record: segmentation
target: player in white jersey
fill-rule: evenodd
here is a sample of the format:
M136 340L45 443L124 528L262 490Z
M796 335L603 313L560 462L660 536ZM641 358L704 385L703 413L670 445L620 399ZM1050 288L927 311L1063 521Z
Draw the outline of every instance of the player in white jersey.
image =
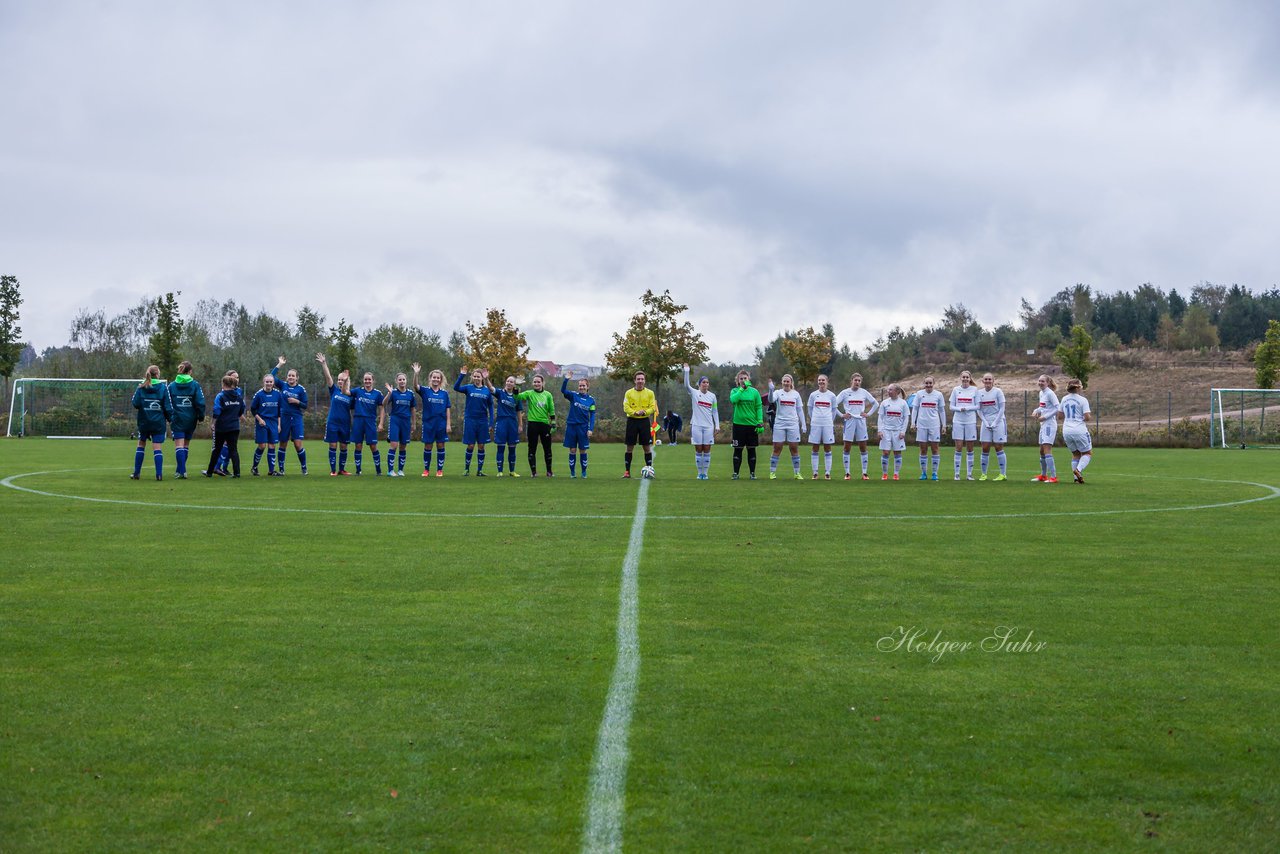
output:
M946 427L946 401L942 393L934 390L934 378L930 376L924 379L924 389L914 395L915 400L911 408L911 424L916 430L916 437L920 450L921 480L931 479L937 481L940 462L940 438Z
M843 458L845 473L845 480L851 480L850 455L853 442L857 442L860 448L862 479L868 480L868 460L867 445L868 441L867 418L876 412L879 404L871 393L861 387L862 377L860 373L853 373L850 379L850 386L838 395L836 401L836 409L844 418L843 446Z
M879 403L878 411L877 436L882 456L882 481L889 479L888 470L889 452L893 452L894 459L893 480L899 480L902 463L902 454L906 445L906 434L910 418L910 408L903 397L901 388L896 384L890 384L886 390L889 397Z
M1072 470L1075 483L1084 484L1083 471L1091 461L1092 449L1091 435L1087 426L1091 418L1091 410L1088 400L1078 393L1083 389L1081 381L1073 378L1067 381L1067 394L1061 399L1057 416L1058 421L1062 423L1063 440L1068 449L1072 452Z
M776 470L783 443L788 445L792 457L793 469L795 479L803 479L800 473L800 457L798 448L801 436L805 429L805 416L802 398L794 388L793 375L787 374L782 377L782 389L776 389L771 379L768 384L769 399L777 408L773 429L773 451L770 467L770 479L777 479Z
M690 383L690 366L685 363L682 367L685 386L691 397L692 409L690 420L691 438L695 451L695 459L698 480L707 480L710 461L710 454L715 435L720 428L716 394L709 390L709 379L705 376L700 377L698 387L693 387Z
M809 423L809 441L811 445L812 478L817 480L819 471L819 444L823 448L825 459L825 479L830 480L832 464L832 447L834 443L834 421L837 396L828 387L829 378L824 373L817 378L818 388L810 394L807 403Z
M995 445L999 474L995 476L994 481L1005 481L1007 462L1003 447L1007 441L1007 425L1005 415L1005 397L1003 391L995 385L994 376L987 372L982 378L983 387L977 393L978 416L981 426L979 431L981 444L981 473L977 480L986 482L989 463L991 445Z
M1032 414L1039 422L1039 438L1041 471L1040 475L1031 479L1040 482L1057 483L1056 464L1052 454L1052 449L1057 433L1057 417L1059 402L1056 392L1056 384L1052 378L1043 374L1038 377L1039 395L1039 404Z
M960 385L952 389L949 402L953 414L952 425L952 434L955 445L954 460L954 480L960 480L962 453L965 455L967 480L974 481L974 445L977 438L978 425L976 396L978 389L972 382L971 372L965 370L960 374Z

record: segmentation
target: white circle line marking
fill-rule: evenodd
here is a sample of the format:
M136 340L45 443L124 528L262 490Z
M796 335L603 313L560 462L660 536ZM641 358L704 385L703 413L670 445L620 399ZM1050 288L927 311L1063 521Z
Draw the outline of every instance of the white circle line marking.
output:
M74 469L30 472L12 475L0 481L0 485L19 491L46 497L105 504L172 509L367 516L376 517L457 519L623 520L634 517L624 514L576 514L556 515L532 513L456 513L413 511L376 511L345 508L301 508L278 506L211 505L170 502L153 502L125 499L103 498L47 491L19 485L13 481L23 478L51 474L62 474L105 469ZM1003 519L1058 517L1080 517L1201 511L1239 506L1280 498L1280 488L1259 482L1205 478L1113 473L1112 476L1195 481L1256 487L1268 493L1261 496L1224 502L1164 507L1105 509L1093 510L1046 510L1000 513L932 514L861 514L853 518L862 521L902 521ZM694 514L662 514L647 517L656 521L794 521L795 515L765 514L698 515Z

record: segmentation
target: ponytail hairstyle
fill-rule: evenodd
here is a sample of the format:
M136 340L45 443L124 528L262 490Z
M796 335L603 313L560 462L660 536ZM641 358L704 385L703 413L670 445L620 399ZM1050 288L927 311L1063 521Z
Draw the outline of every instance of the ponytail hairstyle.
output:
M183 360L178 367L178 374L189 374L192 368L192 363L188 360Z
M1057 386L1055 380L1050 376L1046 374L1040 375L1045 379L1047 387L1052 390L1057 391Z
M139 386L144 389L151 386L153 380L160 378L160 370L158 366L154 365L149 365Z
M1075 378L1070 378L1066 384L1066 389L1068 393L1073 393L1077 392L1082 388L1082 384L1080 380Z

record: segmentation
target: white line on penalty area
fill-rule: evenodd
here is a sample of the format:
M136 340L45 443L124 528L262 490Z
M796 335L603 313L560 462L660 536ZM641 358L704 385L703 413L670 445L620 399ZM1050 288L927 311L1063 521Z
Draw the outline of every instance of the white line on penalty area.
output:
M0 486L39 496L94 503L154 508L235 512L262 512L456 520L482 519L509 520L525 519L577 521L613 521L634 518L625 514L459 513L421 511L385 511L338 507L320 508L304 508L283 506L221 505L105 498L42 490L16 484L19 479L44 475L71 474L89 471L117 471L113 468L36 471L12 475L0 481ZM1255 487L1267 494L1251 498L1222 502L1162 507L990 513L930 514L876 514L862 513L847 518L856 522L898 522L1011 519L1057 517L1086 517L1202 511L1240 506L1280 498L1280 488L1257 482L1172 476L1113 473L1110 476L1194 481ZM683 514L654 514L648 517L654 521L745 522L795 521L795 514L735 514L713 515Z
M616 635L617 641L617 657L599 730L589 778L582 852L621 852L627 770L629 756L628 739L640 663L638 632L638 571L646 519L649 483L647 479L641 482L627 551L622 567Z

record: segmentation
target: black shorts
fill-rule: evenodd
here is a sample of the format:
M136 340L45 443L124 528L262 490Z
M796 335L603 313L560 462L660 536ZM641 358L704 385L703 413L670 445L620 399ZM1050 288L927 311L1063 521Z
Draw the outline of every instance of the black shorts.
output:
M732 443L734 447L757 447L759 444L759 433L756 427L752 425L733 424L732 429Z
M640 418L628 418L626 424L626 434L625 443L629 446L635 445L652 446L652 432L651 423L647 417Z
M540 441L544 443L549 443L551 438L552 429L549 423L544 422L526 421L527 440L530 446Z

